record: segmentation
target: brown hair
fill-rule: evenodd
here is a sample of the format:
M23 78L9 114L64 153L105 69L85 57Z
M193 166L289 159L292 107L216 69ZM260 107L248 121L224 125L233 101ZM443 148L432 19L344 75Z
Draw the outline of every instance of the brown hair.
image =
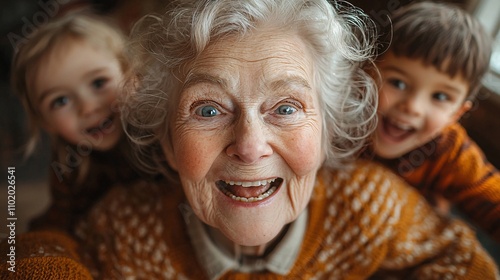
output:
M418 2L403 7L395 11L392 17L392 31L388 33L386 42L391 41L389 50L397 56L422 59L425 64L433 66L452 77L460 74L469 84L470 88L467 100L473 100L479 90L483 76L489 68L489 62L492 50L492 40L478 21L465 11L456 6L450 4L426 2Z

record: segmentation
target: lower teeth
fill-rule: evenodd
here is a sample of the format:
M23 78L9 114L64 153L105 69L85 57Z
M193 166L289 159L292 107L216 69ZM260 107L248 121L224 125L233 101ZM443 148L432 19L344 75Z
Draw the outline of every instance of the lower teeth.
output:
M234 200L238 201L247 202L253 202L262 200L268 197L276 191L277 187L275 185L268 190L257 197L252 197L248 198L244 197L240 197L236 196L230 192L226 190L224 192L225 194Z

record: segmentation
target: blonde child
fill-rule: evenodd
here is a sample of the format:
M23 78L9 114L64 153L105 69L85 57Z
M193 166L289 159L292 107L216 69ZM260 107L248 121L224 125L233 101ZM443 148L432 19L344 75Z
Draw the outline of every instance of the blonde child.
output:
M378 59L377 63L381 76L381 86L379 94L379 123L375 133L374 150L376 158L394 171L419 190L432 201L442 202L438 206L450 202L454 204L495 239L500 241L500 174L486 159L480 149L467 135L465 130L458 122L462 115L472 107L472 103L481 85L481 78L488 68L491 49L490 39L478 22L464 11L451 5L423 2L406 6L395 12L392 19L391 46Z
M71 231L76 222L114 183L129 182L138 177L127 159L128 146L122 127L116 101L121 92L121 83L128 66L124 53L124 37L120 30L102 19L90 15L78 14L70 14L49 23L37 30L16 52L12 66L12 86L22 102L28 114L31 136L26 149L29 156L34 150L42 129L51 137L52 157L49 180L52 201L48 210L42 215L31 222L30 229L53 228Z

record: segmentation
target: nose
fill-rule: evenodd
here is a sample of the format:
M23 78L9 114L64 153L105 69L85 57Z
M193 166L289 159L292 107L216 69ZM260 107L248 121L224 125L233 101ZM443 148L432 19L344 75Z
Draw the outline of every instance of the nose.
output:
M400 102L400 107L402 111L410 115L414 116L418 116L422 115L424 111L426 106L423 94L419 94L415 93L407 96Z
M272 155L273 150L268 140L270 136L266 128L266 124L259 118L252 118L249 116L244 116L235 124L233 140L226 150L226 153L232 158L247 164L255 163L261 159Z
M80 112L82 116L86 116L91 115L99 110L103 105L103 100L101 100L100 96L92 92L81 92L79 95L79 102Z

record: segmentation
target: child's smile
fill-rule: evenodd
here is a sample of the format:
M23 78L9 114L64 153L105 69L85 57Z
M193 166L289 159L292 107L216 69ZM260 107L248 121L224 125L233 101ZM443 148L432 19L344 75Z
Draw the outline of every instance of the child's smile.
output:
M113 123L115 119L115 115L109 115L109 116L101 120L98 124L90 126L89 128L85 129L85 133L91 135L91 136L96 138L109 133L112 132Z
M411 136L416 130L413 125L407 123L401 122L395 119L390 119L392 118L384 116L380 119L381 131L381 135L386 137L387 140L397 142L403 141L407 138Z
M397 56L389 52L380 59L378 65L382 78L382 83L379 93L379 123L376 131L375 144L375 153L382 158L396 158L405 154L432 140L447 126L457 121L470 107L470 101L465 101L469 88L468 83L459 75L452 77L432 66L424 64L422 60L418 59Z
M69 143L75 145L85 145L97 150L104 151L108 150L116 145L122 134L122 130L119 115L114 106L122 80L122 70L117 58L104 48L100 48L88 42L75 39L68 39L64 44L64 50L61 46L56 46L52 53L43 60L44 68L37 71L34 96L40 103L39 110L42 117L42 123L49 133L59 136Z

